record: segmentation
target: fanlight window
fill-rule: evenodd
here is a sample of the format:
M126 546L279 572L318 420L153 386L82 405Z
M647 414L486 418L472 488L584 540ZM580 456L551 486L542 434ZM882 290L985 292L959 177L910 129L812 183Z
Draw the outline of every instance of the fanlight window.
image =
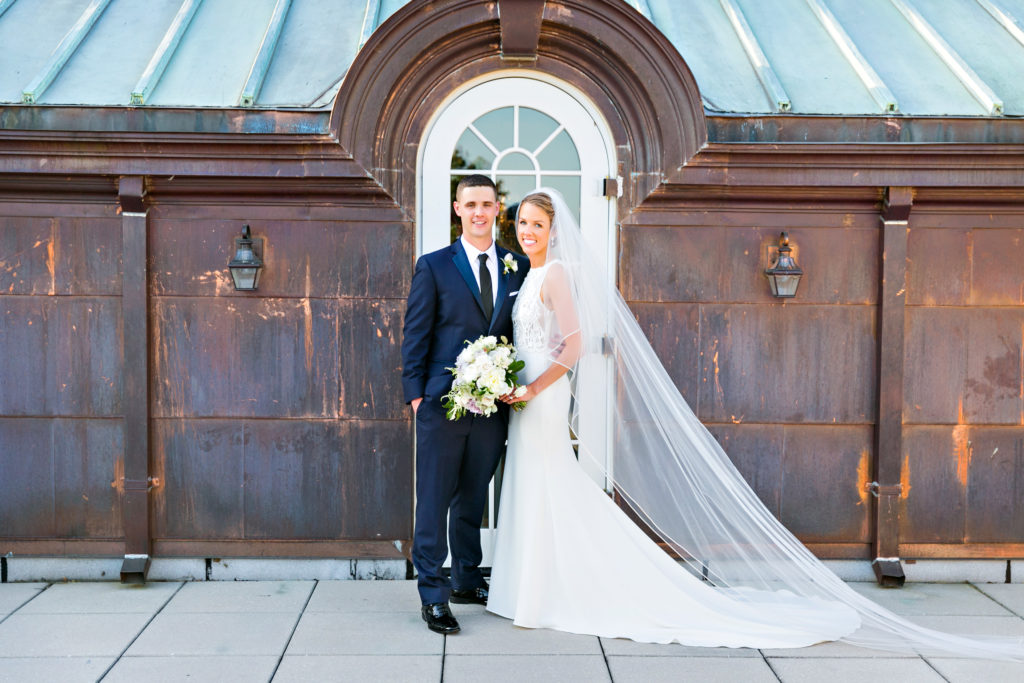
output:
M486 113L474 120L463 132L457 142L451 160L451 186L453 198L455 187L464 175L478 173L490 176L496 183L500 200L505 211L498 219L498 242L507 248L518 250L514 227L514 210L521 198L536 188L544 186L555 188L562 193L578 220L580 208L581 166L577 147L565 127L553 118L535 109L514 105L499 108ZM459 219L452 212L452 240L459 235Z

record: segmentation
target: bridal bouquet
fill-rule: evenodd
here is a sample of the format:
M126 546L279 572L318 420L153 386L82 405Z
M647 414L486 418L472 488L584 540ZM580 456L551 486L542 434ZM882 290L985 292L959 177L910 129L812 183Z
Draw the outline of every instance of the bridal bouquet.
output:
M517 386L516 373L525 366L523 361L517 360L514 346L503 336L499 340L494 336L482 336L465 347L456 359L456 367L448 369L456 376L451 391L442 398L448 420L457 420L467 413L489 416L497 411L497 401L500 397L510 393L520 397L525 391L525 387ZM513 405L514 409L521 410L526 404L522 402Z

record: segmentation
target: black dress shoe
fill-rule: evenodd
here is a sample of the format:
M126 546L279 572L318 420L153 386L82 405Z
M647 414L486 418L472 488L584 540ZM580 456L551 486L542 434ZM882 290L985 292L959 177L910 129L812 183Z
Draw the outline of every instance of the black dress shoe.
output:
M421 608L421 614L429 629L435 632L443 634L453 634L460 631L460 626L450 610L448 603L435 603L425 605Z
M486 605L489 593L486 587L464 590L452 590L450 600L452 603L463 604L475 604Z

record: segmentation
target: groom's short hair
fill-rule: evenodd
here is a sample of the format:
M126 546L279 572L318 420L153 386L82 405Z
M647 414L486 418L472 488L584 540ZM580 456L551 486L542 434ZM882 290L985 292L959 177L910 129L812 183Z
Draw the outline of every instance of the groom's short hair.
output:
M458 184L456 188L455 198L458 202L463 190L470 187L489 187L495 192L495 199L497 199L497 191L495 183L487 176L480 174L473 174L464 177Z

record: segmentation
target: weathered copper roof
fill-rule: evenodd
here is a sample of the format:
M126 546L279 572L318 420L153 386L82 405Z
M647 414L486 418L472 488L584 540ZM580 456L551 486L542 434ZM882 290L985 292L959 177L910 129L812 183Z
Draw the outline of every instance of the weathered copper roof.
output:
M1000 117L1024 115L1024 89L1019 85L1024 66L1024 0L623 0L652 21L676 47L694 74L709 112L821 114ZM328 108L351 62L370 34L403 4L403 0L35 0L0 0L0 102L98 106L139 105L189 107Z

